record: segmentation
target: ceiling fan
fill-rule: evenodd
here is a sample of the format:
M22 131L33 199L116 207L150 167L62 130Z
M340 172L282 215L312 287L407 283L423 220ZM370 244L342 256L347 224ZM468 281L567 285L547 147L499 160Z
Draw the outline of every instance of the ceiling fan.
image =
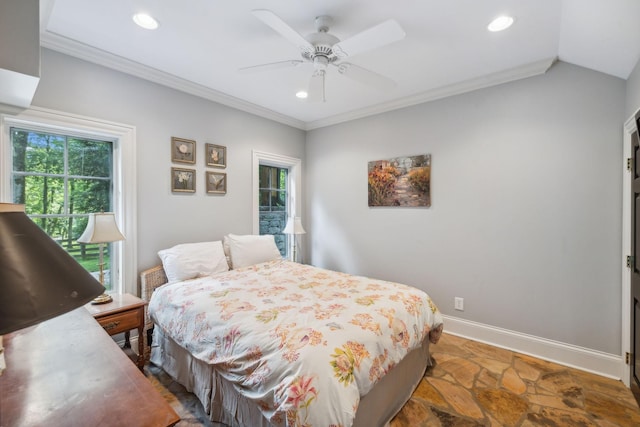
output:
M325 102L325 76L329 65L335 66L340 74L368 85L381 89L387 89L396 86L394 81L377 73L342 60L391 43L404 38L406 34L400 25L394 20L390 19L341 41L328 32L332 21L331 17L324 15L315 18L316 32L304 37L292 28L273 12L265 9L256 9L251 12L263 22L299 48L302 59L294 59L240 68L239 71L245 72L298 66L304 63L312 63L315 68L310 79L308 91L308 100L314 102Z

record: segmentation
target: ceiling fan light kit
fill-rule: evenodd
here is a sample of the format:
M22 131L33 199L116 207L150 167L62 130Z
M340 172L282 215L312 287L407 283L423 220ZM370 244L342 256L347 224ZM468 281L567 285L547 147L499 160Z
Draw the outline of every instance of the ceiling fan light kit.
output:
M384 46L404 38L406 34L400 25L395 20L387 20L342 41L328 32L333 19L325 14L315 18L316 32L304 37L292 28L271 10L257 9L251 12L263 22L299 48L302 60L294 59L246 67L238 70L244 72L293 67L306 63L312 63L314 70L310 79L307 100L311 102L325 102L325 76L329 65L335 66L340 74L369 86L382 90L388 90L396 86L394 81L382 75L361 67L342 61L343 59Z

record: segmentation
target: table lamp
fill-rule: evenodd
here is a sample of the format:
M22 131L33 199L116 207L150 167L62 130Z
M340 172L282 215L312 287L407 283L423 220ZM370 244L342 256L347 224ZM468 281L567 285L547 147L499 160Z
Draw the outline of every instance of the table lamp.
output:
M0 335L28 327L65 313L82 306L104 291L104 287L81 265L27 216L23 205L0 203Z
M288 220L286 225L282 232L285 234L294 234L293 258L293 262L297 262L297 235L304 234L306 233L302 225L300 217L290 217Z
M100 284L104 285L104 262L103 257L104 243L107 243L124 240L125 238L121 233L117 226L114 213L110 212L103 213L91 213L86 228L81 236L76 240L81 243L99 243L99 278ZM94 304L100 304L112 301L112 297L104 292L103 294L90 301Z

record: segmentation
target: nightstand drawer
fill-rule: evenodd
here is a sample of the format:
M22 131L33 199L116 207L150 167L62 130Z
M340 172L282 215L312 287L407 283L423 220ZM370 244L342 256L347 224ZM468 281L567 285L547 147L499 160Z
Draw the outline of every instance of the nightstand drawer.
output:
M102 327L111 335L127 331L138 328L140 321L140 315L138 310L134 311L129 311L115 314L99 318L97 320Z
M112 294L112 301L104 304L95 304L89 303L84 306L108 334L113 336L117 334L124 333L124 349L130 349L130 330L137 330L138 336L138 349L137 353L129 356L135 356L138 367L143 370L145 361L144 352L144 339L141 338L144 330L145 318L145 301L130 294Z

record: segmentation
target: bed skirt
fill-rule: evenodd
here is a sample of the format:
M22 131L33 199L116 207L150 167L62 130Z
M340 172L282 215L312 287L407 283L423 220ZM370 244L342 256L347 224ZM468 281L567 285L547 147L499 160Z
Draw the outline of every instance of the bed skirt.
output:
M232 384L217 374L211 365L190 356L188 352L174 342L171 338L167 337L156 326L153 337L150 362L160 367L175 380L181 384L190 392L197 396L212 421L222 423L232 427L272 427L254 403L237 392ZM428 336L423 342L422 346L412 351L386 375L381 379L367 395L361 398L354 422L353 427L386 426L411 396L423 376L427 366L431 364Z

